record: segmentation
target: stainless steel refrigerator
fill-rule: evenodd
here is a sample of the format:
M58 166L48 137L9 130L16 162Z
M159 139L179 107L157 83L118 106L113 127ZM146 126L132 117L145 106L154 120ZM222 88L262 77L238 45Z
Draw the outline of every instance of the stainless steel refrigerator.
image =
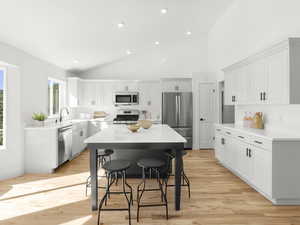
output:
M181 135L186 138L187 142L185 145L185 149L192 149L193 139L193 97L192 92L164 92L162 95L162 123L167 124L174 129Z

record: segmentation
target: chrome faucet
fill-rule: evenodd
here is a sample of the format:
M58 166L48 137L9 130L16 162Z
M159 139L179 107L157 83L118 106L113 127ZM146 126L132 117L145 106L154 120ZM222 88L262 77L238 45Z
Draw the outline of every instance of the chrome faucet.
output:
M65 111L66 111L69 116L69 109L66 107L64 107L60 109L59 119L60 123L61 123L63 119L63 115L62 115L64 110Z

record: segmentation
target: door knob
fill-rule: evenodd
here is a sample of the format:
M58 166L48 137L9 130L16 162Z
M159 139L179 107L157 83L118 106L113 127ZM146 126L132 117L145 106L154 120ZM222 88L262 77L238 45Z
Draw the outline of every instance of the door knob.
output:
M205 119L204 118L200 118L200 121L204 121Z

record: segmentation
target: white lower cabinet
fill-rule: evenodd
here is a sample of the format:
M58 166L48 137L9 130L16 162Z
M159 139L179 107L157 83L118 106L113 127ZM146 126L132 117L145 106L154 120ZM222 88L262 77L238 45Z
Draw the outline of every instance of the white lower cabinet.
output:
M271 158L272 160L271 152L267 151L263 149L252 146L250 150L253 151L253 182L255 186L261 190L266 194L271 196L272 172L272 163Z
M265 138L260 135L256 136L249 133L249 129L244 132L242 130L229 129L226 126L217 124L215 130L215 157L223 165L241 178L272 202L273 204L280 205L300 205L300 172L300 165L299 161L300 157L300 139L292 138L277 138L275 141L269 138Z
M223 162L224 160L224 146L225 144L224 140L225 140L221 135L217 134L215 136L215 147L216 145L215 152L215 156L219 161Z
M88 121L84 121L80 122L73 124L72 131L72 157L76 156L77 155L82 152L86 147L86 143L85 145L84 141L88 136Z

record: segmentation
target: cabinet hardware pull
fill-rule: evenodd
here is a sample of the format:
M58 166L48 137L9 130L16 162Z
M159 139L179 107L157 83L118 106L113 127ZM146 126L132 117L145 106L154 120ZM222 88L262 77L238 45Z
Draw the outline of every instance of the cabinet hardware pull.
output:
M258 144L264 144L262 142L258 141L255 140L254 142Z
M263 95L263 99L265 102L266 98L266 92L264 92Z
M246 155L248 158L248 150L250 149L246 148Z
M216 129L217 131L221 131L221 129Z
M262 102L263 99L263 95L261 91L260 93L260 99Z
M244 137L242 136L238 136L239 138L244 139Z
M249 150L249 156L251 159L252 155L251 153L252 151L250 148Z
M225 132L229 135L231 135L231 133L229 132Z

